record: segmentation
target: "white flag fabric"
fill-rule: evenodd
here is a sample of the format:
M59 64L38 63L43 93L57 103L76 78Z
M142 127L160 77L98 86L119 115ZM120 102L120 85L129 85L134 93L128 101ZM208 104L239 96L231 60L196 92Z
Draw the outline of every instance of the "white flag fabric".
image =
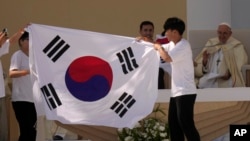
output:
M47 119L52 120L57 120L63 123L69 124L99 125L119 128L126 127L132 128L136 122L145 117L152 112L158 93L157 84L158 80L159 56L153 48L152 44L143 42L137 42L134 38L80 30L45 25L35 24L30 24L27 30L30 34L29 36L30 50L30 66L35 86L34 91L35 97L41 96L44 110L46 114Z

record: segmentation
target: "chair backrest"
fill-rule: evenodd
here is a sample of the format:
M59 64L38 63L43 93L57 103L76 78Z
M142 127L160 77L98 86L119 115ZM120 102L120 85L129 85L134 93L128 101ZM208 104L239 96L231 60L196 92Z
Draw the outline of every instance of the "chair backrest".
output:
M217 36L217 31L215 30L190 30L188 34L188 41L190 42L193 52L193 58L195 58L205 45L208 39L212 38ZM242 42L245 47L246 51L248 55L248 63L250 63L250 30L233 30L232 36Z

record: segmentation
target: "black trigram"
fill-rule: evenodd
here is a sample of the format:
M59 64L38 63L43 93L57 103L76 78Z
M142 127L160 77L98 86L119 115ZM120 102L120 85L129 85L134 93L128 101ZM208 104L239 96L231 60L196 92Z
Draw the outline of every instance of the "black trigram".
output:
M118 100L112 105L110 109L114 110L114 112L118 114L121 118L125 115L129 108L131 108L136 101L131 95L128 95L125 91Z
M51 110L56 108L61 105L62 105L62 104L52 84L50 82L49 84L42 87L41 90L45 98L47 104L50 109Z
M125 50L122 50L122 51L116 54L119 59L119 60L121 64L122 69L124 73L125 74L126 74L130 71L133 71L134 69L139 67L137 63L136 62L133 52L131 47L129 47Z
M65 41L60 38L61 37L57 35L43 50L44 53L48 55L47 56L51 59L52 59L53 62L56 62L59 57L63 55L62 54L70 47L68 44L65 44Z

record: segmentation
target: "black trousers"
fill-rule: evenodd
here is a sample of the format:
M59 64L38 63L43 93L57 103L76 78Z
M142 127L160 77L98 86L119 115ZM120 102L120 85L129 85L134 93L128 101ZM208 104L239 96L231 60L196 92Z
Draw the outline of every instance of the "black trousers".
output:
M158 82L158 89L165 89L164 76L164 70L161 68L159 68Z
M18 121L20 132L19 140L17 141L36 141L36 135L37 133L36 128L37 116L34 103L21 101L19 103L19 101L17 102L12 102L13 107L17 121Z
M196 94L191 94L193 95L187 95L175 97L171 97L170 100L169 107L168 120L169 124L170 136L171 141L184 141L186 136L187 141L200 141L200 137L195 125L193 118L193 113L194 105L196 97Z

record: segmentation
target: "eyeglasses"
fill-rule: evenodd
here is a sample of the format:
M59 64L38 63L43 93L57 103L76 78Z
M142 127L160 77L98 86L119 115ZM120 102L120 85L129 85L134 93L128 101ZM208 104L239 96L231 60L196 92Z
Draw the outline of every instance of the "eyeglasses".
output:
M218 31L218 33L217 31L218 35L229 35L231 33L229 32L222 32Z

